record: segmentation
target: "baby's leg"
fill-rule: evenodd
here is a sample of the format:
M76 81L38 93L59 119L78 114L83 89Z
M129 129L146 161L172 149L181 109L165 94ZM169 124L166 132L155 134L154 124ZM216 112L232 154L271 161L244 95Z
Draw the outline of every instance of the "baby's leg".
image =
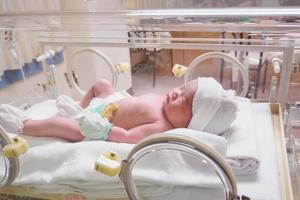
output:
M84 138L80 132L80 128L77 122L72 119L70 119L62 117L54 117L43 120L29 120L24 123L24 127L23 131L25 135L35 136L40 137L55 137L71 141L73 142L77 142L83 140Z
M95 97L105 98L113 93L113 88L110 82L106 80L102 79L100 80L98 80L87 92L83 98L80 103L80 105L82 108L86 108L89 104L91 100Z

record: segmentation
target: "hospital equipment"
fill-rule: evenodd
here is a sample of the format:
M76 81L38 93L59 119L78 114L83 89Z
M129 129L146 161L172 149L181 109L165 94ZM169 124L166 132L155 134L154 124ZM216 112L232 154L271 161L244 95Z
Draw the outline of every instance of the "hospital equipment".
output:
M17 194L40 198L63 198L75 195L96 198L126 198L124 190L117 178L108 178L91 170L100 154L109 150L114 150L119 153L124 162L121 171L121 178L125 185L130 198L135 199L143 195L147 198L157 199L167 197L175 199L173 195L184 198L178 194L213 198L207 194L216 194L216 199L238 199L237 194L243 194L254 199L296 199L297 195L293 194L286 151L282 117L282 109L287 103L288 81L292 70L293 40L281 41L275 39L267 42L260 39L251 39L251 45L240 45L240 41L247 43L248 39L190 38L148 38L97 37L97 32L103 29L112 30L105 21L109 16L121 23L117 31L128 31L130 25L149 32L155 27L158 34L162 31L217 31L270 32L291 32L299 29L299 23L291 23L275 20L278 16L285 17L299 17L299 8L275 8L197 9L109 10L73 12L61 11L10 13L0 14L0 20L3 28L13 31L23 28L34 31L42 49L64 46L64 48L79 46L103 58L114 72L112 76L116 76L116 68L104 55L93 48L98 47L143 48L153 48L203 50L215 51L200 56L190 62L185 80L190 80L194 75L193 71L203 61L213 57L221 58L233 63L240 71L241 76L233 77L235 81L242 79L242 85L237 93L241 96L245 96L249 90L249 78L248 73L243 64L236 58L221 52L226 50L279 52L283 54L280 70L279 85L273 84L272 102L262 103L246 101L241 102L242 115L233 126L232 132L228 133L229 153L236 154L237 149L241 150L240 145L246 146L243 139L239 144L237 136L240 130L248 136L254 138L247 138L247 142L254 140L261 163L260 167L255 175L243 177L235 176L231 168L222 155L222 148L218 151L212 149L197 139L179 135L173 133L157 135L143 141L135 146L115 144L108 144L104 142L93 141L76 144L68 144L63 141L49 141L27 138L31 146L28 152L18 158L3 158L4 173L1 183L4 187L0 189L1 193ZM171 177L160 168L169 169L168 162L163 162L163 158L172 152L183 161L177 169L186 169L186 174L179 173L175 176L176 168L170 168ZM35 105L29 111L33 117L41 116L46 117L49 113L41 113L43 108L48 107L50 112L55 112L55 107L51 99ZM48 159L43 157L47 147L55 147L56 152L49 152L50 157L57 156L50 167L41 164ZM73 73L73 66L68 65L68 77L77 94L82 94L82 90L76 83ZM80 32L73 32L75 28L89 26L92 36L81 35ZM208 181L204 183L191 177L203 177L200 169L194 166L200 166L203 171L212 176L204 177ZM71 18L75 21L84 17L89 18L87 24L73 24L67 22ZM4 147L9 141L5 130L0 129L2 137L1 146ZM65 178L59 172L67 173L68 168L71 172L65 176L72 178L66 182L59 178ZM31 178L35 178L36 184L30 183L30 176L35 172L39 174L40 179L36 176ZM76 159L75 164L66 159L63 166L59 160L68 157ZM35 156L40 159L34 161L36 165L30 168L28 164L33 161L29 159ZM81 158L76 157L76 154L84 156L85 161L90 166L86 166ZM56 169L53 176L48 176L47 170ZM38 171L39 165L45 167L46 171ZM41 27L42 22L47 22L48 27ZM170 163L175 164L173 158L168 156ZM269 186L269 190L260 188L265 185ZM183 175L187 175L190 179L181 179ZM64 156L61 152L68 152L68 156ZM129 25L124 29L122 22ZM66 58L66 62L72 59L72 56ZM86 149L87 153L78 150ZM154 164L155 157L159 162ZM190 162L196 165L185 165ZM148 166L150 158L153 162ZM16 184L9 186L10 182ZM216 182L215 176L219 177ZM250 123L240 123L246 121Z

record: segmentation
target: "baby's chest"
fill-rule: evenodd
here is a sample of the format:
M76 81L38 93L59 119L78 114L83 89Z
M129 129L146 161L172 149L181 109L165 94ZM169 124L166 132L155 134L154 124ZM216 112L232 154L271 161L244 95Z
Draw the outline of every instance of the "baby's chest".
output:
M162 116L161 115L160 111L158 108L154 108L146 102L136 102L133 104L134 103L129 103L125 105L120 105L119 109L116 113L115 117L114 118L114 122L120 124L124 126L125 125L136 126L141 125L146 123L150 123L157 120L160 120Z

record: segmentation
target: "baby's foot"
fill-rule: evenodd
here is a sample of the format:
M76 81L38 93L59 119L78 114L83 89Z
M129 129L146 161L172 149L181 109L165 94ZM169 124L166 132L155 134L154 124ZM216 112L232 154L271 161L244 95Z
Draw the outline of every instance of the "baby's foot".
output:
M56 100L56 105L60 115L65 117L69 117L69 118L74 116L79 113L82 109L78 103L71 98L65 95L60 95Z
M15 107L8 104L3 104L1 105L0 106L0 125L7 131L12 133L23 134L24 122L29 119L28 118L23 110L20 109Z

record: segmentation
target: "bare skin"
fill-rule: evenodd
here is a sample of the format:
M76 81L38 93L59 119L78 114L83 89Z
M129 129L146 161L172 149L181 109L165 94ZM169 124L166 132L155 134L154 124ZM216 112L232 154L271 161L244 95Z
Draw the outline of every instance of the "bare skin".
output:
M114 125L111 130L108 137L108 141L127 143L135 143L150 135L166 131L175 128L182 128L187 127L192 116L192 112L191 110L193 97L197 88L196 82L192 81L186 85L175 88L165 95L152 94L148 94L137 97L127 97L116 102L119 106L119 108L110 122ZM24 123L24 134L34 136L41 136L56 137L75 142L83 140L84 138L80 132L80 128L78 124L75 120L61 117L55 117L44 120L29 120ZM96 83L85 95L80 104L84 109L88 106L92 98L97 97L105 98L113 93L113 90L109 82L102 80Z

